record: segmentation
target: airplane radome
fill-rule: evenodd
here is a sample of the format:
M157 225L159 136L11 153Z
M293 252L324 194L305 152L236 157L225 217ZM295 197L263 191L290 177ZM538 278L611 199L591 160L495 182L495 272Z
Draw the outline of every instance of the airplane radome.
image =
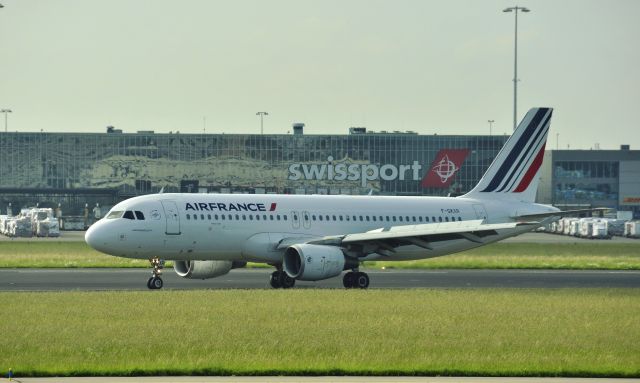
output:
M149 259L153 268L153 276L146 283L151 290L163 287L161 273L165 260L173 260L176 273L184 278L205 279L224 275L234 268L244 267L248 261L265 263L275 267L269 283L275 288L292 288L296 280L315 281L334 277L347 270L342 280L346 288L368 288L369 276L359 270L360 263L365 260L390 261L421 259L446 255L485 245L532 230L561 217L564 213L553 207L534 203L540 169L552 113L552 108L534 108L529 111L474 189L461 197L402 197L380 196L191 194L155 194L132 198L115 205L105 218L90 227L85 236L86 242L96 250L118 257Z

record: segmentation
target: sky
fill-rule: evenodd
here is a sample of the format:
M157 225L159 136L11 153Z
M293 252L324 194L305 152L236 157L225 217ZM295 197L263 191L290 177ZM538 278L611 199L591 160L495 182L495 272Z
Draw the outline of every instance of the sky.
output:
M494 120L492 134L509 134L513 128L514 14L501 11L517 4L499 0L385 0L181 0L0 0L0 93L0 107L13 110L8 116L9 131L102 132L110 125L128 132L151 129L158 133L260 133L260 119L255 112L265 111L264 133L287 134L294 122L306 123L305 134L346 134L351 126L365 126L368 130L413 131L423 134L489 134L489 120ZM640 150L640 125L636 116L640 103L640 0L538 0L519 3L532 11L518 16L518 120L533 106L554 107L548 148L617 149L621 143ZM4 121L0 119L0 131L4 131Z

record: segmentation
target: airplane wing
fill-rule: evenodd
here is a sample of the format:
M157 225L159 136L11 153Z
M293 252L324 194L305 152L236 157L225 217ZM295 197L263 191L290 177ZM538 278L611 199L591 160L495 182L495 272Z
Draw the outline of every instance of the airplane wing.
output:
M486 237L498 234L496 230L513 228L527 225L538 226L539 222L518 222L494 224L483 224L481 220L467 221L398 226L376 229L367 232L325 237L305 241L305 243L321 245L337 246L355 248L362 254L377 253L385 255L392 255L397 247L407 245L415 245L427 249L432 249L431 243L456 239L465 239L472 242L484 243ZM285 240L279 248L291 244L291 241Z
M543 218L552 217L561 217L575 215L580 214L593 213L595 212L600 214L612 209L606 208L592 208L588 209L581 209L561 211L556 212L527 214L519 215L510 217L517 220L525 219L526 220L538 220Z

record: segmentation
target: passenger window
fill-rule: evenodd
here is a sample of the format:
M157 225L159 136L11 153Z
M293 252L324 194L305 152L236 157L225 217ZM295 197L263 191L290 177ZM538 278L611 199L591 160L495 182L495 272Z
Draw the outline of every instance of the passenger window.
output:
M449 222L449 217L445 217L445 221L448 222Z
M201 214L200 216L202 221L203 220L205 219L204 214Z
M304 216L304 220L306 221L310 220L309 219L308 215L305 214Z
M216 213L214 216L215 221L216 220L218 220L218 216Z
M294 213L293 218L294 220L298 220L298 216L295 214Z
M242 216L242 220L246 220L246 215L243 214Z
M134 217L134 215L132 211L126 211L123 216L123 218L132 220L136 219Z
M240 218L238 214L236 214L235 217L236 220L239 220Z
M190 214L186 214L187 221L188 220L190 220Z
M315 221L316 220L316 216L314 215L312 215L312 220Z
M329 215L327 215L325 216L326 220L327 221L331 220L330 219Z
M423 220L422 216L419 216L418 218L419 222L423 222Z
M368 215L366 216L365 217L366 221L370 221L370 217Z
M383 216L379 216L379 220L382 221L383 221Z
M386 215L386 221L388 222L390 220L388 215L387 217Z
M435 216L432 216L432 222L436 222L436 220Z
M144 214L140 211L135 211L135 215L138 220L143 220L145 219Z
M443 220L441 216L437 217L439 218L439 222L442 222Z
M334 222L335 220L336 222L336 216L334 215L332 217Z
M396 220L396 216L392 216L392 221L395 222Z
M354 214L353 219L353 221L357 221L357 218Z
M319 221L323 221L323 216L321 215L318 216L319 220Z
M341 221L343 221L343 217L341 214L339 217L340 222Z
M376 216L372 216L373 221L375 222L377 217Z
M208 220L211 220L212 218L210 214L207 215ZM215 216L216 218L217 220L217 215Z
M223 213L221 216L222 221L223 220L225 220L225 216Z
M283 215L283 218L286 222L288 219L287 215Z
M281 218L279 214L277 216L277 220L280 220Z
M197 220L197 216L198 218L197 214L194 214L193 217L194 220Z
M345 217L346 221L350 221L350 216L346 215Z
M416 218L414 215L412 218L413 223L414 222L416 222Z
M273 215L269 215L271 221L275 220L274 219L274 216Z
M401 216L398 217L398 218L401 223L403 221L403 217Z
M363 216L359 216L359 220L362 221L363 221Z
M460 217L458 217L458 221L462 221L462 218Z

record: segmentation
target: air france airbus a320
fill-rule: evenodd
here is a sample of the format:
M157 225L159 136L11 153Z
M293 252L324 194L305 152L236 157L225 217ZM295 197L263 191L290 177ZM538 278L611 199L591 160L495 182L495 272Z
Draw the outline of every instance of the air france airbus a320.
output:
M277 269L271 274L270 283L273 288L292 288L296 280L317 281L337 276L347 269L342 281L346 288L368 288L369 276L359 270L360 263L367 260L386 261L413 260L441 256L474 248L527 232L559 218L566 213L552 207L534 203L552 112L552 108L534 108L529 111L474 189L460 197L422 197L295 195L179 194L158 194L136 197L116 204L106 216L87 231L85 240L94 249L115 256L150 260L154 272L147 284L150 289L162 288L161 270L165 260L173 260L176 273L184 278L203 279L218 277L249 262L262 262L273 266Z

